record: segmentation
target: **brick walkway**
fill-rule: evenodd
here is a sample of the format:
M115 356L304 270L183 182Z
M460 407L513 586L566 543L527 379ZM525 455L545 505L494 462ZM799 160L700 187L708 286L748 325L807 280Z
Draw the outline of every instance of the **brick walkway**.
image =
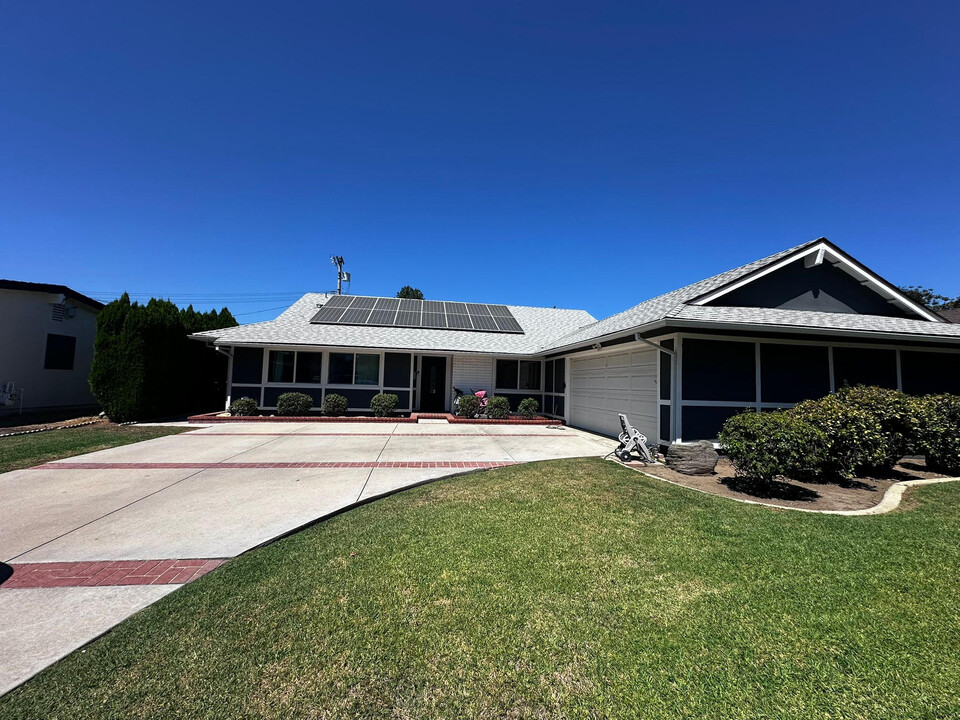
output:
M216 568L226 560L220 559L167 559L153 560L33 563L11 564L13 575L2 585L2 589L110 586L127 585L151 585L184 584L199 577Z
M178 463L150 462L130 463L55 462L37 466L30 469L39 470L120 470L143 469L253 469L352 468L393 468L430 469L434 468L453 469L487 469L514 465L513 461L367 461L319 461L315 462L185 462Z

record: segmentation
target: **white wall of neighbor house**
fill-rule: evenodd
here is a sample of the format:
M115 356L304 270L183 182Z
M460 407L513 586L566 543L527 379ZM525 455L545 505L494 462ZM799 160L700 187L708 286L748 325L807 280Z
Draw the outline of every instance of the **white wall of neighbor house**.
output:
M12 381L22 389L23 409L96 406L96 401L90 390L88 380L93 357L97 311L58 294L0 289L0 317L4 326L3 341L0 345L0 387ZM18 404L10 406L0 405L0 411L16 410ZM63 305L63 313L55 312L56 305Z

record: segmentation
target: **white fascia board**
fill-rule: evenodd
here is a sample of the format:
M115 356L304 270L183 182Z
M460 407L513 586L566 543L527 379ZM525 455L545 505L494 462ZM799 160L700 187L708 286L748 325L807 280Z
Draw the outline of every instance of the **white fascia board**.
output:
M834 266L844 271L862 283L868 285L883 298L919 315L925 319L934 322L945 322L939 316L905 296L900 290L891 286L864 267L854 262L843 254L834 250L825 243L818 243L797 253L783 258L757 273L750 275L705 295L689 304L699 306L705 305L764 276L774 272L801 258L805 258L805 267L813 267L820 264L826 259Z

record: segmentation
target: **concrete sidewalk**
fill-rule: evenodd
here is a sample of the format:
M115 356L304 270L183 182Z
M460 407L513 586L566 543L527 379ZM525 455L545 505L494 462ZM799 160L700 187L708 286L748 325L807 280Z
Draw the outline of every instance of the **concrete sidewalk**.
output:
M555 458L604 455L615 442L569 428L511 425L245 423L205 427L195 431L73 457L36 468L0 474L0 558L14 568L27 563L53 563L50 573L35 572L37 587L0 587L0 693L4 692L178 586L185 576L159 572L160 563L179 558L202 560L230 558L304 524L358 502L408 486L468 469Z

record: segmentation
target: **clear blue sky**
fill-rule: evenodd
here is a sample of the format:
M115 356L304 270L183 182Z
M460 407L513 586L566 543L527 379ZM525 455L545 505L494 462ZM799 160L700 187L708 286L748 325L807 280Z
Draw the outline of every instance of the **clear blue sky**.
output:
M821 3L536 2L416 3L10 2L0 12L0 241L4 278L63 283L106 299L122 292L157 294L206 307L227 303L246 322L271 318L298 293L331 289L335 282L330 254L345 255L354 294L393 294L404 283L421 287L427 297L584 308L601 318L669 289L824 234L897 284L924 284L956 297L960 290L960 4L913 2Z

